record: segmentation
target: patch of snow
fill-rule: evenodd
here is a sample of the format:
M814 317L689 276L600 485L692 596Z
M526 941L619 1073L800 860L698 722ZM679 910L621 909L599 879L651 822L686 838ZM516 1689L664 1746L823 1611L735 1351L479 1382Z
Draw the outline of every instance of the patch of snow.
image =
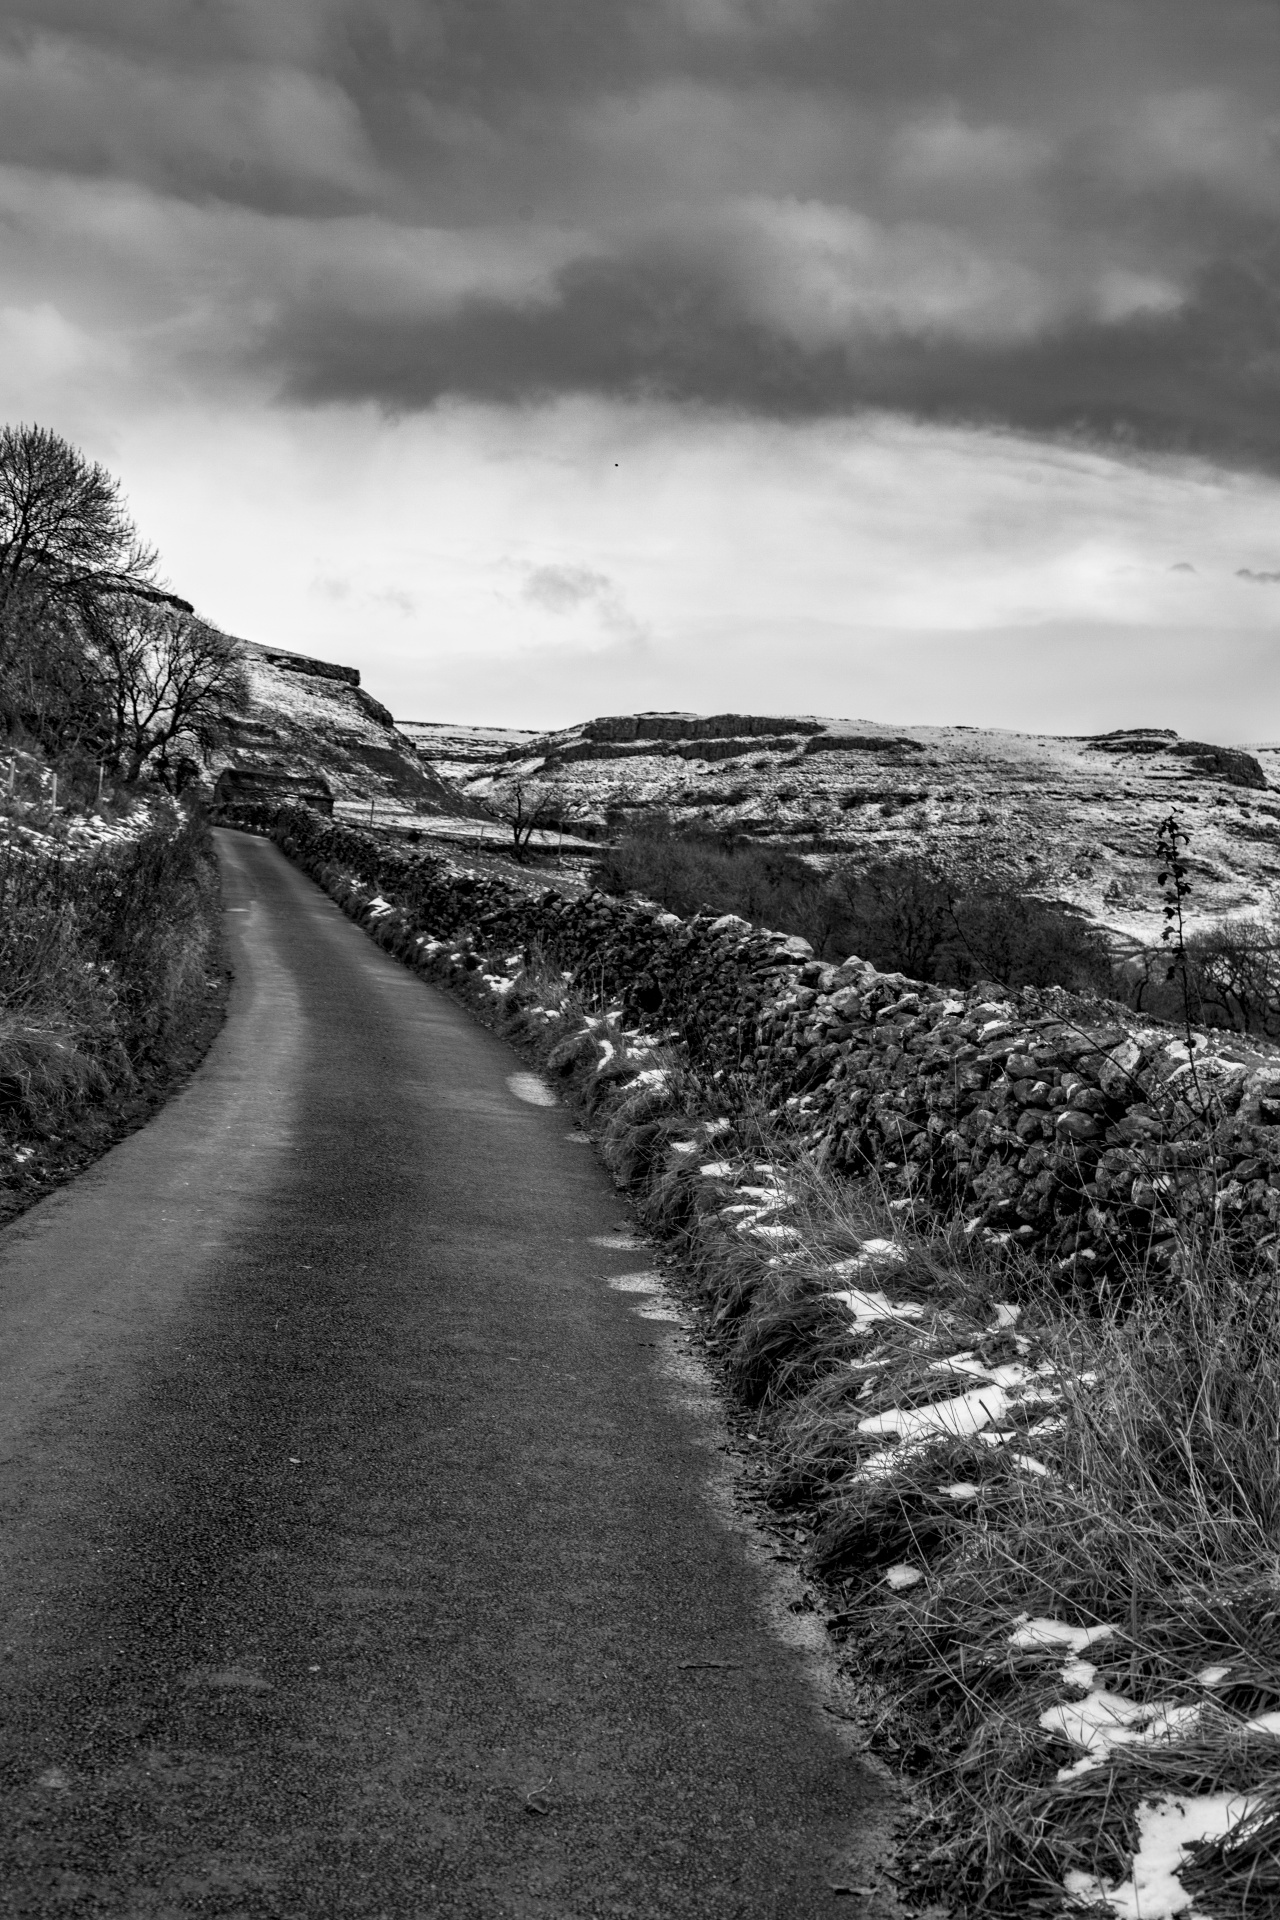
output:
M875 1272L880 1266L904 1264L908 1255L898 1242L882 1238L872 1238L863 1242L859 1253L836 1262L828 1269L832 1274L856 1276Z
M904 1443L895 1447L883 1449L864 1458L848 1479L853 1483L892 1477L901 1467L905 1459L913 1457L922 1450L916 1442L910 1445Z
M995 1317L988 1330L993 1332L1012 1328L1018 1323L1021 1313L1021 1308L1017 1303L1002 1303L995 1304Z
M742 1223L744 1230L757 1236L773 1240L796 1240L800 1238L799 1230L793 1226L774 1224L761 1224L757 1222L753 1224Z
M1056 1733L1084 1752L1078 1762L1058 1770L1059 1782L1075 1778L1102 1765L1116 1747L1134 1745L1150 1746L1167 1743L1190 1731L1202 1716L1200 1704L1178 1705L1167 1701L1140 1703L1095 1687L1079 1702L1063 1703L1046 1709L1039 1717L1039 1725L1047 1732Z
M971 1352L964 1352L929 1363L929 1372L957 1373L989 1380L1012 1390L1028 1386L1034 1373L1019 1363L988 1365ZM1035 1373L1052 1372L1047 1366L1034 1370Z
M915 1320L922 1317L924 1310L922 1306L913 1302L891 1303L883 1292L858 1289L845 1289L826 1293L823 1297L839 1302L854 1316L859 1332L879 1320Z
M1016 1621L1008 1640L1009 1646L1020 1651L1055 1651L1060 1647L1078 1655L1097 1642L1114 1636L1119 1630L1115 1625L1106 1623L1085 1627L1073 1627L1068 1623L1052 1618L1040 1617Z
M557 1096L550 1086L536 1074L525 1072L511 1074L507 1078L507 1084L511 1092L519 1099L528 1104L541 1107L550 1107L559 1104Z
M937 1488L939 1492L955 1501L966 1502L979 1496L980 1489L976 1484L968 1482L957 1482Z
M697 1151L697 1142L682 1141L678 1142L669 1142L670 1151L683 1155Z
M1196 1683L1206 1688L1212 1688L1220 1684L1230 1673L1232 1669L1229 1665L1212 1665L1203 1669L1194 1676Z
M606 1284L612 1289L619 1292L645 1294L660 1294L664 1291L661 1276L654 1270L643 1270L634 1273L616 1276L605 1276Z
M1059 1670L1061 1679L1066 1685L1076 1687L1087 1692L1093 1690L1098 1670L1093 1663L1080 1659L1071 1659Z
M714 1161L702 1165L699 1170L700 1174L705 1177L719 1179L733 1178L735 1170L731 1164L723 1161Z
M876 1260L882 1260L894 1263L904 1263L907 1257L906 1250L896 1241L880 1237L865 1239L861 1244L861 1255Z
M896 1591L910 1588L923 1580L924 1576L921 1570L904 1563L896 1565L887 1570L884 1576L885 1583Z
M596 1064L594 1071L598 1073L607 1065L614 1056L615 1050L613 1043L605 1039L598 1042L601 1050L599 1059Z
M1133 1858L1130 1880L1108 1887L1098 1877L1074 1870L1066 1874L1063 1887L1078 1906L1106 1905L1119 1920L1177 1920L1177 1916L1192 1916L1193 1897L1183 1886L1178 1875L1192 1849L1203 1842L1224 1838L1251 1818L1264 1804L1258 1796L1224 1793L1214 1795L1173 1797L1141 1802L1136 1813L1140 1847Z
M928 1434L946 1434L957 1438L972 1435L993 1422L1003 1418L1008 1409L1008 1397L1004 1389L993 1385L974 1389L964 1394L916 1408L894 1408L879 1414L867 1416L859 1422L859 1431L869 1433L897 1433L906 1441Z
M1016 1466L1037 1476L1048 1477L1051 1470L1043 1463L1033 1456L1022 1453L1018 1453L1010 1456Z
M1245 1721L1244 1731L1249 1732L1258 1732L1280 1737L1280 1711L1273 1710Z

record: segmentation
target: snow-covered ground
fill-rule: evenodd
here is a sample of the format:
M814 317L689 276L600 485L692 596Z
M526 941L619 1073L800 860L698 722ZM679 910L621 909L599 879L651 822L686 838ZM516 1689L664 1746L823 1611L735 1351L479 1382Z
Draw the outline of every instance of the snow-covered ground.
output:
M891 727L878 722L791 716L616 716L536 737L506 729L413 723L407 730L471 796L498 800L518 782L553 789L570 819L600 827L611 807L666 808L678 822L703 821L777 840L822 860L852 849L877 857L921 848L990 855L1034 886L1071 902L1119 932L1146 941L1159 908L1152 861L1157 824L1173 808L1191 833L1192 919L1264 913L1280 885L1280 771L1280 748L1208 751L1168 733L1144 732L1084 739L965 727ZM685 738L645 738L644 729L691 723Z

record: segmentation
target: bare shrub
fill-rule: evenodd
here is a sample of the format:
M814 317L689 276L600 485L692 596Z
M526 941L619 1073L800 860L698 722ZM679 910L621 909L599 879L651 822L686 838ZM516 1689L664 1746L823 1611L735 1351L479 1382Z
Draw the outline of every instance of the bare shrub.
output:
M248 706L249 686L241 648L235 640L187 611L120 594L93 608L88 621L88 659L96 676L110 731L109 759L130 785L147 769L167 787L174 787L184 756L206 755L224 739L228 717Z
M824 873L788 850L705 832L678 832L665 814L655 813L632 821L596 868L599 882L612 892L638 891L680 914L729 912L808 939L820 958L840 959L853 952L884 970L943 985L965 986L987 977L1011 986L1055 984L1078 990L1107 992L1113 985L1113 966L1104 938L1078 912L1027 894L998 872L947 864L926 851L869 863L846 857Z

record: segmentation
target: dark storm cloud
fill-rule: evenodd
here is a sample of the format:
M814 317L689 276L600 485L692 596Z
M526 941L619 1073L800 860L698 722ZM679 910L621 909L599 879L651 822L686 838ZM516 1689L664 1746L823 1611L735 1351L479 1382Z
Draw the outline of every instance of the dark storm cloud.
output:
M0 37L0 216L11 220L17 294L56 285L72 317L125 305L207 368L269 369L287 394L412 409L451 393L512 402L552 392L642 395L804 418L868 406L1045 431L1075 431L1280 465L1280 257L1272 235L1280 188L1280 9L1246 0L992 0L945 8L933 0L327 0L18 0Z
M720 406L798 420L869 407L903 411L920 418L1027 429L1280 468L1280 373L1274 354L1274 304L1266 288L1219 270L1193 291L1186 307L1171 317L1136 316L1124 324L1064 324L1038 340L991 345L903 335L805 347L735 310L715 281L668 274L649 261L573 265L561 275L556 302L522 311L502 302L477 300L428 326L411 320L371 323L358 329L316 312L294 313L270 349L294 397L309 401L376 399L392 411L414 410L458 391L503 404L570 391Z

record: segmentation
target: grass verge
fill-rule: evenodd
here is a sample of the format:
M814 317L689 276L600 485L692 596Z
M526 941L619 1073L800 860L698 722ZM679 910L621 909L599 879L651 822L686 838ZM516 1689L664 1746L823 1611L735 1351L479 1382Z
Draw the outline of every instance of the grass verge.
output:
M0 850L0 1220L11 1218L91 1162L124 1134L142 1124L202 1058L225 1013L228 978L222 955L218 883L211 842L202 818L173 811L128 840L79 854L11 839Z

